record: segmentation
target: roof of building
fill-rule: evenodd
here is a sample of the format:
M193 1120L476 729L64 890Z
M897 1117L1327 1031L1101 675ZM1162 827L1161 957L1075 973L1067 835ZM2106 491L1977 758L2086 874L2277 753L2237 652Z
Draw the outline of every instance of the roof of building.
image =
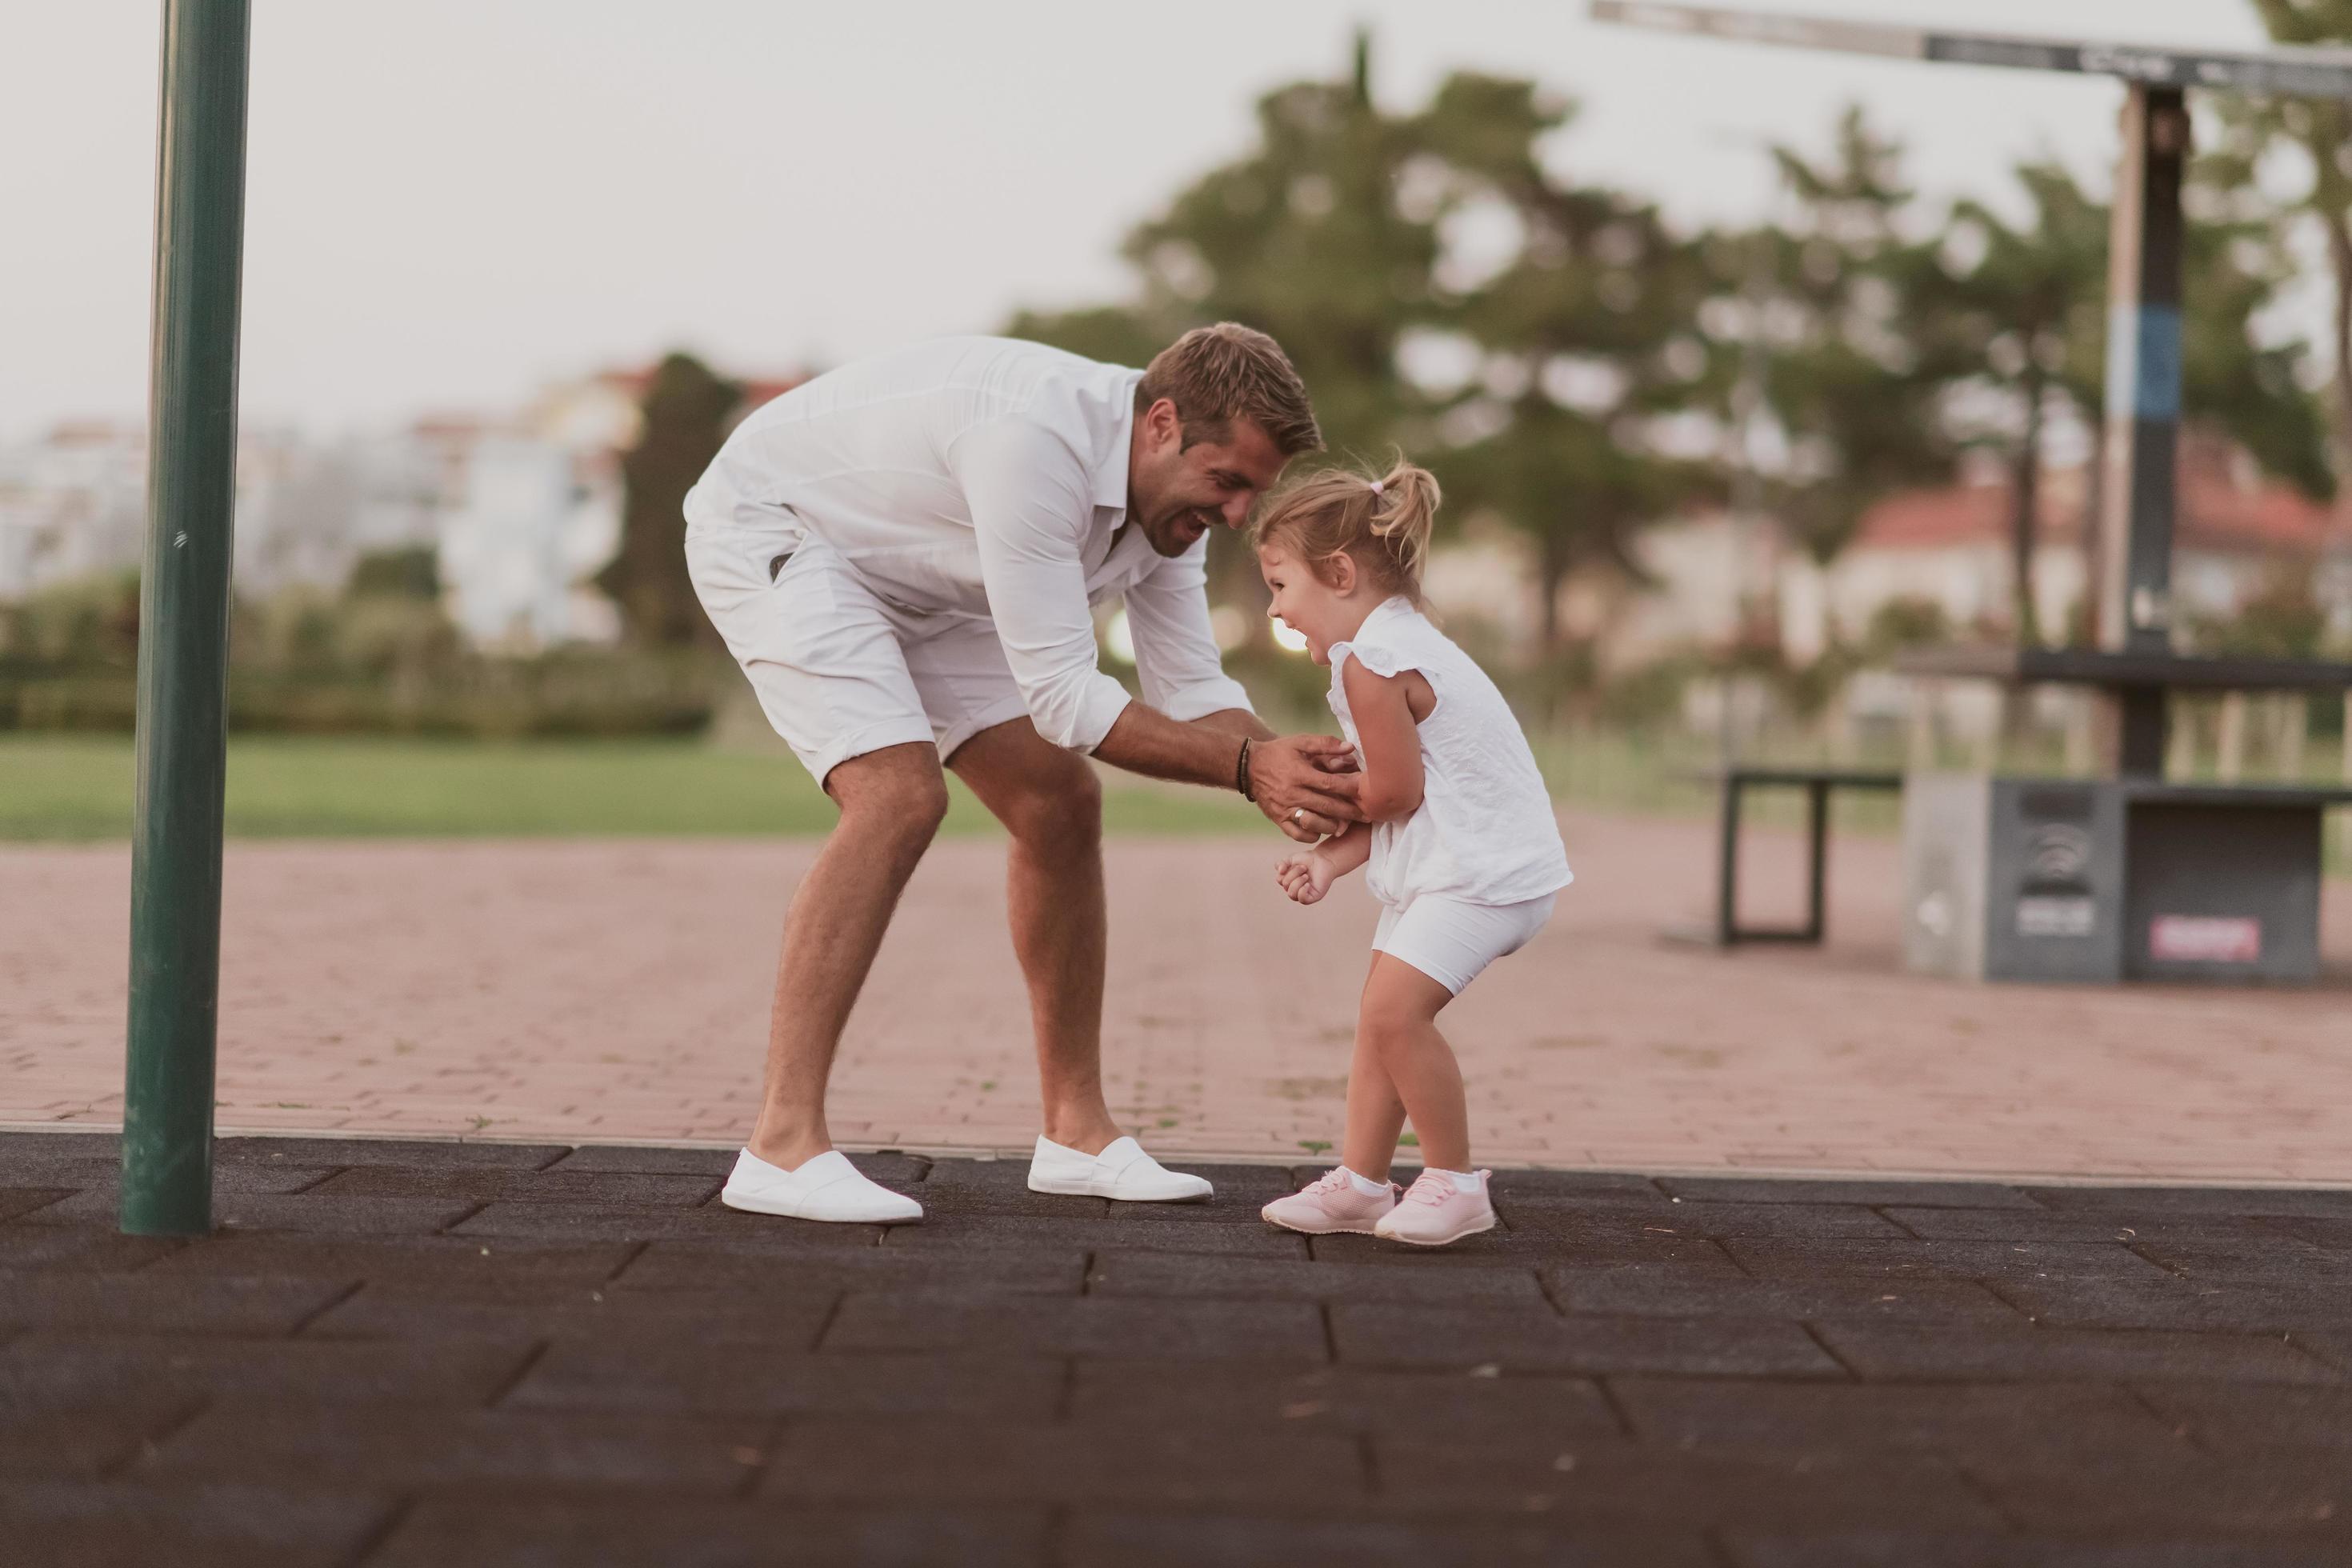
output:
M2263 476L2242 451L2214 440L2185 439L2179 471L2175 545L2210 552L2309 557L2352 541L2327 506ZM2011 523L2011 490L2006 475L1996 473L1944 488L1906 491L1888 497L1868 510L1849 550L1946 550L2006 541ZM2039 537L2047 544L2079 544L2084 535L2089 489L2084 469L2075 468L2045 473L2036 507Z

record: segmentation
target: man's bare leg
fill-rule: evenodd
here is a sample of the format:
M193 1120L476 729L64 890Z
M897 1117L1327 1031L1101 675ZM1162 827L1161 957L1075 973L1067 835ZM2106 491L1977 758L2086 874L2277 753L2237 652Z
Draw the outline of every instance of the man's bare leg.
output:
M824 1112L826 1086L838 1041L902 890L946 813L948 798L935 748L927 742L890 746L837 764L824 783L842 816L796 892L787 914L772 1006L763 1103L749 1148L758 1158L790 1171L833 1147Z
M1045 1137L1063 1146L1096 1154L1120 1134L1103 1095L1100 1058L1108 923L1101 848L1101 798L1098 782L1087 759L1045 742L1025 718L984 730L957 750L948 763L1009 832L1008 910L1012 938L1029 991L1038 1058Z

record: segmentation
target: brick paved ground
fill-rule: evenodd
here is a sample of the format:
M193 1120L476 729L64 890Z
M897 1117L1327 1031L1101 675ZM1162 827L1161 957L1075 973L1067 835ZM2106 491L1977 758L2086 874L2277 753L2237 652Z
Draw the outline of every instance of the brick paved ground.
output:
M1627 1564L1629 1568L2021 1568L2336 1564L2352 1549L2352 1194L1507 1173L1496 1184L1507 1227L1446 1255L1271 1230L1253 1212L1297 1173L1219 1166L1214 1204L1157 1210L1026 1194L1021 1164L880 1155L862 1163L929 1205L925 1225L889 1232L740 1216L714 1205L722 1152L319 1140L228 1140L220 1150L220 1234L197 1243L120 1237L111 1226L113 1139L90 1133L0 1135L0 1557L11 1563L400 1568L791 1563L1202 1565Z
M1730 956L1661 944L1659 928L1704 909L1710 850L1706 824L1570 816L1563 824L1581 878L1540 940L1484 978L1446 1017L1466 1065L1483 1160L1618 1169L1743 1167L2352 1182L2351 886L2329 886L2326 941L2339 977L2305 992L1980 987L1907 977L1895 962L1894 844L1843 838L1833 867L1834 941L1822 952L1756 949ZM568 1139L739 1139L751 1113L780 916L811 843L652 842L238 844L229 849L221 1065L221 1125ZM1291 908L1271 884L1272 839L1113 841L1114 928L1107 1062L1115 1103L1157 1149L1288 1161L1335 1132L1372 906L1352 885L1316 910ZM1000 917L1001 845L943 842L919 873L847 1041L835 1099L836 1131L864 1146L1024 1148L1036 1131L1025 1005ZM0 848L0 1121L119 1121L128 870L121 848ZM1794 897L1793 840L1760 835L1752 886Z

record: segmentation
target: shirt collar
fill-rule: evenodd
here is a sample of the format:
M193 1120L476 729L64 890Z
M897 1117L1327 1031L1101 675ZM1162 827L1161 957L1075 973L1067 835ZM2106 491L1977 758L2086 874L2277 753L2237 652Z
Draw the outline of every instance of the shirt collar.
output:
M1095 506L1124 511L1128 503L1129 476L1129 469L1134 424L1134 391L1143 373L1130 370L1122 378L1120 388L1120 413L1113 427L1109 449L1099 458L1093 470L1091 500Z

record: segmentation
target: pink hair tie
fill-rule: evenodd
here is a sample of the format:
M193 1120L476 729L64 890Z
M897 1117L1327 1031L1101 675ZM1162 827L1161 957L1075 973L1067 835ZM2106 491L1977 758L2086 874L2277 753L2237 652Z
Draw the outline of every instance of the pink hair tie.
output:
M1376 495L1383 494L1383 486L1380 480L1375 479L1368 482L1370 492Z

